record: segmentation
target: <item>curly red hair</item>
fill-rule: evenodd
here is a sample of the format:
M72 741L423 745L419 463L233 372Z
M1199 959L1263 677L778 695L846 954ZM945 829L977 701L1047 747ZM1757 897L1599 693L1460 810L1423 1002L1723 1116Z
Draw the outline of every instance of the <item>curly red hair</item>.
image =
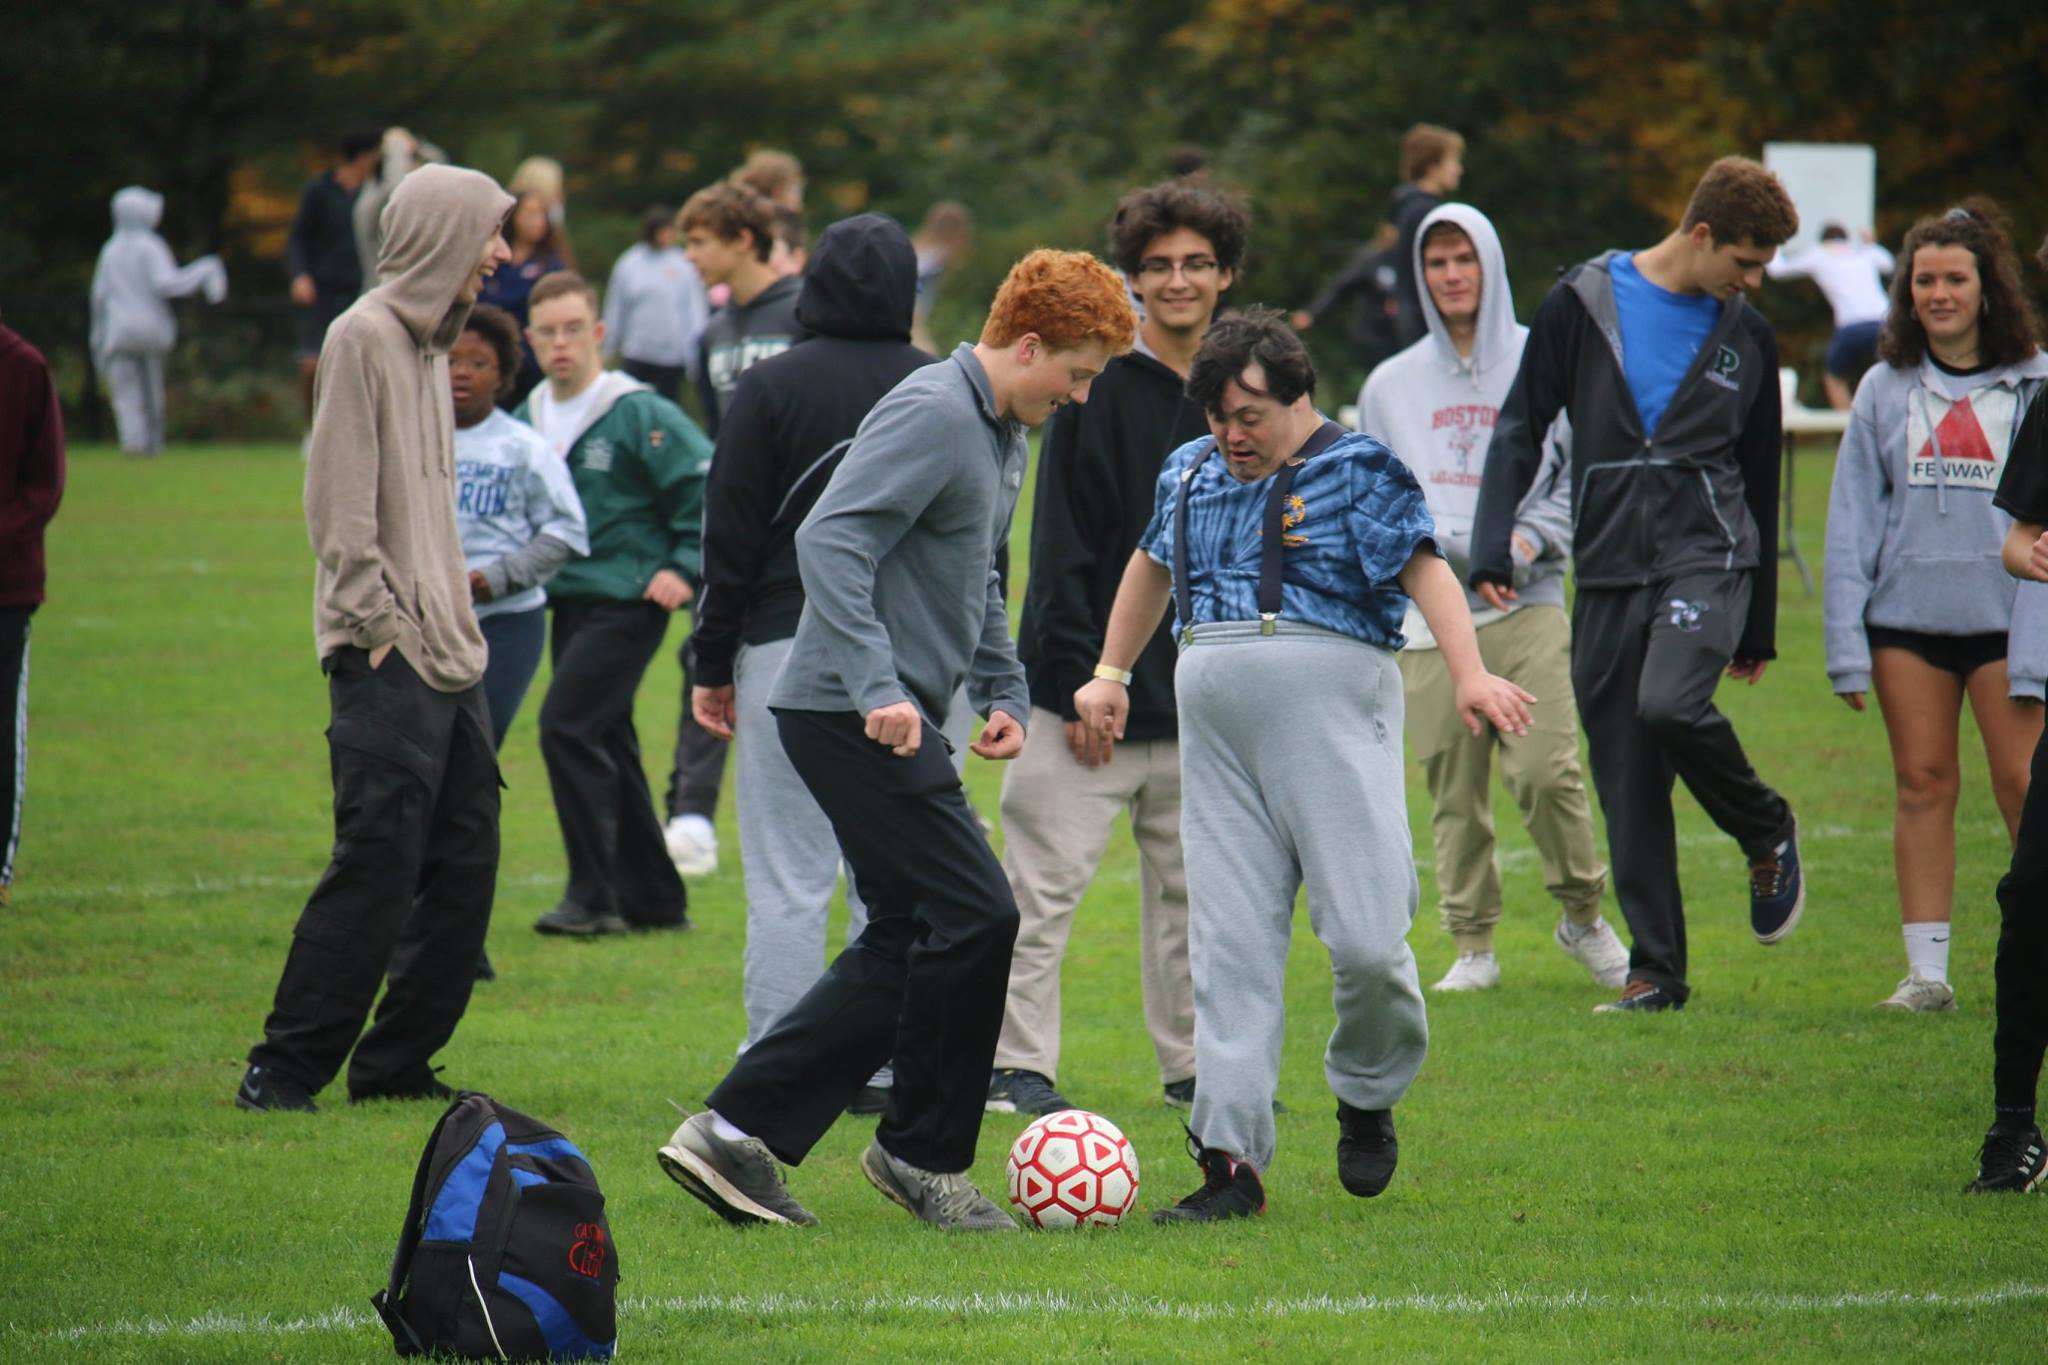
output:
M1137 327L1125 280L1106 264L1088 252L1037 249L1018 261L1006 276L993 301L981 337L982 344L1005 348L1027 333L1035 334L1051 349L1070 349L1093 339L1106 343L1114 355L1130 350Z

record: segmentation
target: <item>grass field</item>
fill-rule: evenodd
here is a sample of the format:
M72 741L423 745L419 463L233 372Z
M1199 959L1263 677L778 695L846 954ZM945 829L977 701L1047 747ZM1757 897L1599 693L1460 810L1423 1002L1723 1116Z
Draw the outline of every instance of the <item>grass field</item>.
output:
M444 1075L556 1123L585 1148L605 1186L623 1261L621 1348L636 1359L1348 1359L1391 1356L2040 1359L2048 1320L2048 1203L1961 1197L1988 1114L1993 890L2006 850L1973 732L1966 734L1951 1016L1895 1017L1870 1008L1903 972L1890 855L1891 779L1880 720L1834 702L1821 669L1818 607L1787 568L1778 661L1760 687L1721 693L1760 769L1800 811L1811 898L1799 933L1770 951L1749 939L1741 855L1680 795L1696 996L1682 1016L1593 1017L1602 993L1547 941L1554 918L1526 838L1503 800L1499 816L1509 898L1499 991L1431 1002L1432 1053L1400 1116L1403 1160L1393 1188L1375 1202L1349 1199L1334 1179L1335 1124L1319 1061L1331 1020L1327 966L1302 920L1291 964L1281 1132L1266 1218L1221 1227L974 1239L930 1233L878 1198L854 1168L872 1122L841 1121L791 1181L822 1227L734 1232L658 1172L652 1150L722 1073L743 1030L739 983L744 907L727 787L722 870L692 888L694 934L577 944L538 938L528 926L558 894L563 861L534 734L537 689L506 742L503 864L490 949L503 979L478 989ZM0 1350L5 1359L329 1361L389 1354L365 1301L384 1276L431 1109L329 1102L318 1116L244 1114L230 1097L330 835L323 688L310 645L310 583L295 450L206 447L143 463L81 448L51 541L51 600L34 623L30 792L14 904L0 919ZM1164 1108L1137 1004L1135 855L1122 832L1083 909L1067 966L1064 1090L1125 1126L1144 1160L1143 1213L1193 1188L1177 1113ZM659 769L674 733L676 664L665 657L640 692L641 731ZM1436 924L1424 837L1423 910L1411 935L1427 982L1453 954ZM1817 558L1829 465L1812 455L1801 466L1803 540ZM993 1190L1021 1118L990 1116L974 1173ZM972 759L974 798L992 816L1001 773ZM1419 777L1410 774L1411 821L1426 832Z

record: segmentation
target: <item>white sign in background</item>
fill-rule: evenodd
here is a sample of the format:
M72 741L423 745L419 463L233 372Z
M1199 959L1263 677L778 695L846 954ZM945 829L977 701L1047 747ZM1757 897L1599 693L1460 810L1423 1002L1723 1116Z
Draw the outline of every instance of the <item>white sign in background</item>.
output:
M1816 245L1822 225L1832 222L1841 224L1855 241L1867 230L1874 230L1876 155L1873 146L1859 144L1771 143L1764 145L1764 164L1781 178L1801 218L1797 234L1782 249L1791 254Z

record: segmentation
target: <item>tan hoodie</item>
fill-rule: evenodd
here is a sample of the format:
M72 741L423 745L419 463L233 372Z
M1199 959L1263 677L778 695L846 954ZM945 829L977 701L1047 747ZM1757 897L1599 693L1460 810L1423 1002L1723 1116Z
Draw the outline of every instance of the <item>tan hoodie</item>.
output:
M321 658L344 646L371 650L390 642L433 688L452 694L479 682L487 653L472 607L455 513L452 403L445 353L460 336L470 305L455 302L514 200L489 177L473 170L428 165L404 178L384 208L377 287L362 295L328 330L318 365L304 499L311 543L317 558L314 611L317 649Z

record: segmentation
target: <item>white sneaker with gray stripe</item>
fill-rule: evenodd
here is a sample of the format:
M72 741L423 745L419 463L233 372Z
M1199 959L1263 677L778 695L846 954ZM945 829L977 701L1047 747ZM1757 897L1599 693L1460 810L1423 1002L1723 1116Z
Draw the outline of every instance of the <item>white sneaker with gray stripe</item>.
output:
M717 1135L711 1110L689 1116L656 1155L661 1167L677 1184L735 1226L763 1223L813 1226L818 1220L790 1196L773 1155L759 1138L729 1141Z
M1909 1012L1941 1012L1952 1011L1956 1008L1953 990L1947 983L1933 980L1909 970L1909 974L1899 983L1891 996L1877 1003L1878 1008Z
M973 1185L966 1172L941 1174L919 1169L887 1153L878 1142L871 1142L861 1160L864 1174L879 1191L923 1221L948 1230L998 1231L1019 1229L1015 1220Z

